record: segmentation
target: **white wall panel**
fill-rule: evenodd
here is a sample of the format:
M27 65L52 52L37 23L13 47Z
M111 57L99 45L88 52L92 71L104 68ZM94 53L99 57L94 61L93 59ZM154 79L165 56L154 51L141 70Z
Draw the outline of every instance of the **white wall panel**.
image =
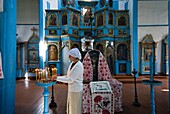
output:
M0 12L3 12L3 0L0 0Z
M138 4L138 15L139 19L138 21L139 25L146 25L146 24L150 25L167 24L168 22L168 1L151 1L147 0L149 1L139 1Z
M17 24L39 24L39 4L38 6L39 0L17 0Z

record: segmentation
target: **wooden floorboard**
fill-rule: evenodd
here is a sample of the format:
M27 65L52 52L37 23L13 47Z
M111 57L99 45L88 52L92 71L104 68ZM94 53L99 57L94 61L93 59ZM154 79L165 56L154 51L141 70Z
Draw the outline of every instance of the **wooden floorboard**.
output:
M15 114L42 114L43 112L44 106L44 102L43 91L44 91L43 87L36 86L34 80L27 80L29 81L21 80L17 80L16 83L16 95L15 110ZM141 105L142 106L138 107L132 105L133 101L135 101L134 90L134 83L129 83L125 82L127 83L123 83L123 89L122 94L123 92L122 98L123 108L123 112L115 113L116 114L151 114L150 93L150 87L149 85L145 85L142 83L137 83L137 86L138 100ZM154 78L157 80L162 81L163 85L161 86L156 86L154 87L155 95L155 104L156 114L168 114L168 102L169 100L167 91L161 91L164 89L168 89L168 78L164 78L158 77L160 78ZM54 93L55 101L57 104L57 108L55 109L49 109L50 114L66 114L66 109L67 89L67 84L57 83L54 87ZM49 98L49 104L51 101L51 92L52 88L50 86L49 88L50 93ZM149 79L148 77L140 77L140 80L144 80Z

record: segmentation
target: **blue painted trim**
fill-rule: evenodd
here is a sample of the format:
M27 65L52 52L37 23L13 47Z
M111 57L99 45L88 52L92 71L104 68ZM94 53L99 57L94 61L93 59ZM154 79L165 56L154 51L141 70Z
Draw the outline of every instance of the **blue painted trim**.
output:
M0 20L3 20L1 21L0 22L0 31L1 29L0 34L0 49L1 53L2 51L4 48L3 49L4 45L3 40L1 40L5 38L5 30L7 29L3 28L7 26L5 26L6 22L5 17L6 19L6 13L5 12L1 12L0 15ZM4 95L5 91L4 93L5 89L2 89L4 81L3 79L0 79L0 94L1 92L0 97L1 102L0 105L0 109L3 109L1 110L0 110L0 114L3 114L4 108L3 104L4 102ZM3 54L2 57L2 66L4 63L3 58Z
M168 26L168 24L153 24L151 25L138 25L138 27L157 27L164 26Z
M133 25L132 29L133 31L133 35L132 33L133 39L132 38L133 42L132 40L133 44L133 69L135 69L138 73L139 68L138 70L138 52L137 54L138 50L138 0L133 0L133 12L132 10L133 14L133 18L132 16L133 20ZM136 74L136 77L138 77L138 74Z
M44 39L43 34L43 29L44 29L43 25L44 21L43 23L44 19L43 12L43 0L39 0L39 34L40 42L43 41L43 37ZM43 69L44 67L43 57L41 55L40 57L40 68ZM41 53L40 51L44 51L42 50L38 51ZM39 45L39 47L40 47L40 46Z

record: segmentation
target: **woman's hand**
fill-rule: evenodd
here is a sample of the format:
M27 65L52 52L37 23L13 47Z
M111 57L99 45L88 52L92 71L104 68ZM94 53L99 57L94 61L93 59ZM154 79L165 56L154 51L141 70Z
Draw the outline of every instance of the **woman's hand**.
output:
M57 78L57 74L53 75L51 78L52 80L56 80Z

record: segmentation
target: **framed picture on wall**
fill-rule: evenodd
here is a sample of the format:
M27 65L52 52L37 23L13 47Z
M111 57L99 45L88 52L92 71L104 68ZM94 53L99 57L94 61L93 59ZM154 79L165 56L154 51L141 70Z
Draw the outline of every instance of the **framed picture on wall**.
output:
M145 61L150 61L150 57L152 52L152 49L145 49L144 58Z
M36 50L29 50L29 55L28 53L29 59L29 63L39 63L39 52Z

